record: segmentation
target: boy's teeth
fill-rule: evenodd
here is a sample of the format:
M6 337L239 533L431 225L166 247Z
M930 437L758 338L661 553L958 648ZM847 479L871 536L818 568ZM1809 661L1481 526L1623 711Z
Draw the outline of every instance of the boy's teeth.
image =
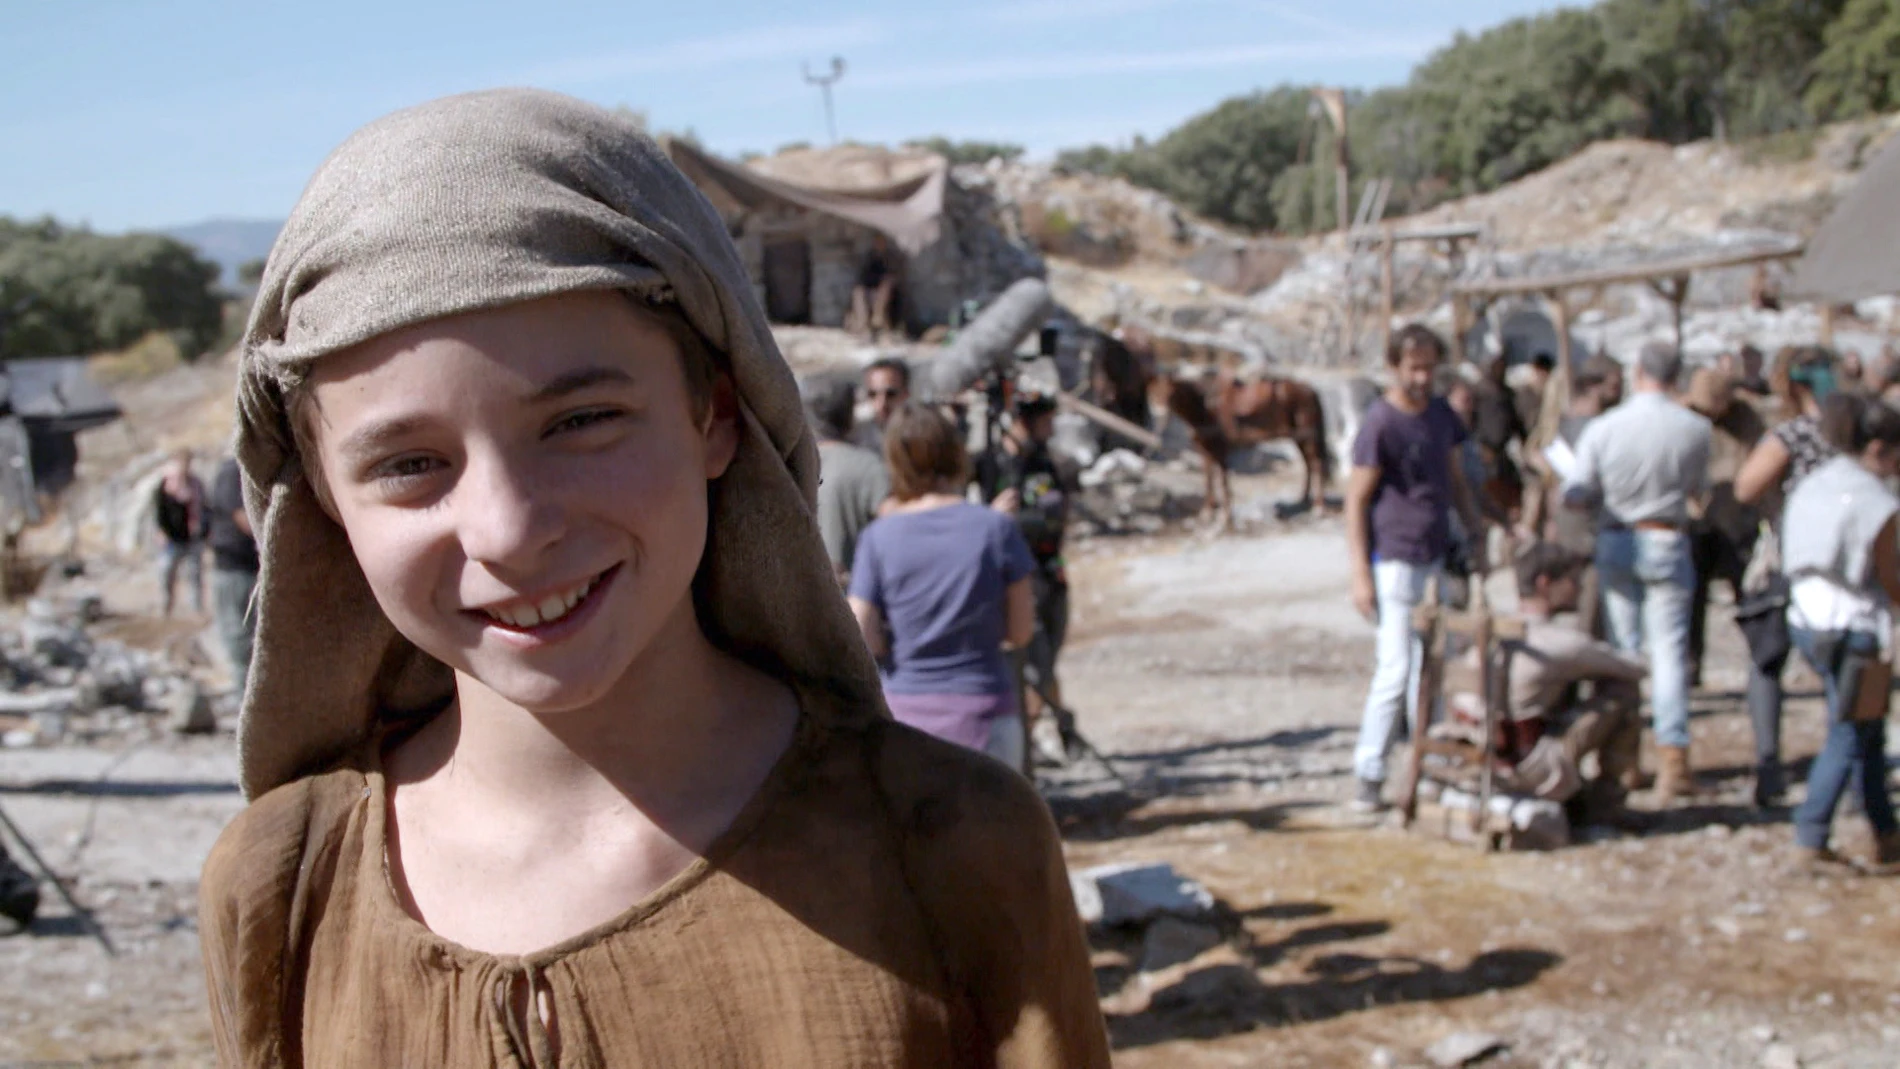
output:
M593 579L565 594L552 594L540 603L490 612L490 615L513 627L520 628L531 628L545 622L551 622L565 615L590 593L595 583Z

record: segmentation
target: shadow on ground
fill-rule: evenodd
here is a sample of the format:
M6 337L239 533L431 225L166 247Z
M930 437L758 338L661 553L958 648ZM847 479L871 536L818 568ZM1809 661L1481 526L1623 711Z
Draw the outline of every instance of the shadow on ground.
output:
M1389 935L1394 925L1385 919L1327 920L1303 926L1273 940L1256 940L1250 922L1286 923L1329 917L1335 907L1324 902L1282 902L1239 912L1218 905L1214 922L1225 938L1222 947L1199 959L1205 964L1143 974L1136 971L1144 940L1139 932L1095 930L1091 941L1112 959L1095 968L1114 1047L1126 1049L1176 1040L1204 1040L1261 1029L1316 1022L1397 1004L1454 1000L1528 985L1563 960L1556 953L1529 947L1502 948L1478 954L1459 968L1405 955L1362 954L1344 951L1339 945ZM1275 984L1260 974L1322 947L1331 950L1304 958L1303 979Z

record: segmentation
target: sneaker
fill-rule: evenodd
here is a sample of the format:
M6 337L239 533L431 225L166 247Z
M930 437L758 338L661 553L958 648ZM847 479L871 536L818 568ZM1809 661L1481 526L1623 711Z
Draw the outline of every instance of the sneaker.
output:
M1036 719L1029 733L1034 758L1039 765L1050 767L1065 767L1070 761L1059 726L1051 716L1041 716Z
M1793 858L1793 869L1798 874L1816 877L1856 876L1860 874L1860 869L1852 860L1828 847L1814 848L1795 846Z
M1380 781L1360 779L1357 783L1357 789L1354 797L1348 804L1348 808L1355 812L1369 813L1378 812L1385 808L1383 793L1384 784Z

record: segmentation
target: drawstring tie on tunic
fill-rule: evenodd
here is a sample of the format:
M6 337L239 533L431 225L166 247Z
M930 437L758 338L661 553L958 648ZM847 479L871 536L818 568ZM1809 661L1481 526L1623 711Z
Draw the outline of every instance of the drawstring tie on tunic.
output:
M538 968L524 965L520 971L506 970L496 978L494 989L495 1004L516 1059L529 1069L551 1069L557 1065L553 1039L549 1027L553 1017L552 994ZM518 1011L514 995L517 985L525 985L526 996Z

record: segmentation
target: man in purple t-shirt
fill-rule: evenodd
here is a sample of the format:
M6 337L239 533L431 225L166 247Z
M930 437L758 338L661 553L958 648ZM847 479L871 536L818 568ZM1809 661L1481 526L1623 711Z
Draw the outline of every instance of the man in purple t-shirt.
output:
M1433 378L1446 353L1444 342L1428 328L1415 323L1396 333L1386 355L1392 381L1368 410L1354 444L1345 506L1354 605L1378 627L1376 662L1353 759L1358 786L1354 807L1372 811L1382 806L1385 763L1399 710L1412 704L1417 655L1411 616L1450 548L1450 509L1456 506L1471 538L1475 574L1484 574L1482 524L1454 452L1464 441L1468 431L1452 409L1432 393Z

